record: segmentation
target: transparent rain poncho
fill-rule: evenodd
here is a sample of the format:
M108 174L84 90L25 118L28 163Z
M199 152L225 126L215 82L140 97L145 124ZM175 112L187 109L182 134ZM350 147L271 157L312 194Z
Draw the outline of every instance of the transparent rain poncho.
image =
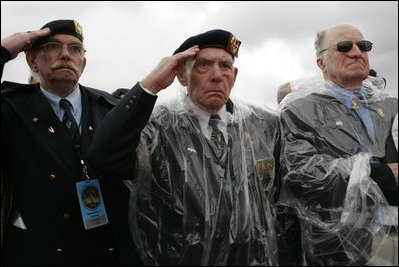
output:
M278 117L275 113L234 101L233 113L229 113L227 127L228 143L219 159L214 147L202 133L196 116L191 112L189 99L182 88L177 98L156 105L149 121L144 129L138 146L135 179L125 182L131 193L129 212L129 222L133 238L139 254L145 265L277 265L277 250L275 230L275 217L272 205L275 189L276 169L279 163L280 142Z
M393 265L390 261L380 256L389 234L397 231L398 214L397 207L389 205L386 198L378 185L370 176L372 159L378 158L380 160L386 156L386 140L391 132L393 119L397 113L398 105L397 99L384 93L381 83L372 77L363 83L368 107L375 129L375 141L370 140L364 128L337 99L334 92L319 76L296 83L297 88L283 100L279 108L281 124L282 146L281 162L283 171L281 181L281 190L278 202L280 205L292 208L299 219L302 237L301 242L304 264L313 265ZM285 227L290 226L290 222L285 222Z

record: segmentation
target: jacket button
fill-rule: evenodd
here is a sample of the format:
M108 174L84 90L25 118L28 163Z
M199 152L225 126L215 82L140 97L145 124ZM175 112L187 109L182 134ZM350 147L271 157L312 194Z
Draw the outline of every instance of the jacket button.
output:
M54 174L50 174L49 176L49 180L53 182L54 180L55 182L56 176Z
M129 105L131 105L131 107L134 103L134 101L133 100L129 100Z
M57 251L55 252L59 253L63 253L63 250L59 248L55 250Z
M130 105L126 105L125 108L125 110L128 110L126 111L130 110L131 106Z
M109 254L110 253L114 253L114 247L113 249L112 247L108 249Z
M71 218L71 214L67 213L64 213L64 219L66 220L70 220Z

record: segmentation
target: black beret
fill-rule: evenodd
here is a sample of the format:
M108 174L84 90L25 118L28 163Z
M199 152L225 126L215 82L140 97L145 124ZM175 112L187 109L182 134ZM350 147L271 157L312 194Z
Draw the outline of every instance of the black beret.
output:
M189 48L195 45L199 45L200 49L211 47L221 48L225 50L235 57L238 57L238 53L239 47L241 43L233 34L227 31L219 29L214 29L216 30L211 30L206 32L189 38L181 44L179 48L175 50L173 54L175 54L184 51Z
M65 34L74 36L83 42L84 37L83 34L83 30L82 28L76 20L56 20L48 23L44 25L41 29L48 28L50 28L51 32L50 35L35 40L31 43L33 48L37 48L39 45L43 44L46 39L51 36L58 34Z

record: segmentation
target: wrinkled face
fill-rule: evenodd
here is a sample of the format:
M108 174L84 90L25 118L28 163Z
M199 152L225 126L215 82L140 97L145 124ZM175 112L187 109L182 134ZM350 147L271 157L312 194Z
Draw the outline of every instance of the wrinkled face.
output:
M86 61L83 53L78 52L79 48L83 48L82 42L77 38L73 36L64 34L56 34L56 35L49 37L46 43L50 45L42 45L38 51L33 52L34 54L31 67L39 76L42 84L53 85L61 84L73 86L77 84L80 77L85 67ZM57 44L63 46L62 49L57 49Z
M370 69L369 64L368 52L362 52L356 44L359 41L363 40L363 37L359 30L350 25L341 25L327 31L322 49L329 48L321 54L318 59L318 64L327 79L332 81L337 84L343 86L360 82L367 78ZM347 52L338 52L336 44L341 41L352 41L353 45L352 49Z
M238 69L233 66L234 61L232 56L225 50L218 48L204 48L192 59L187 61L185 68L179 79L183 86L187 87L188 94L191 100L201 105L205 109L213 112L218 111L221 107L227 103L229 96L234 85Z

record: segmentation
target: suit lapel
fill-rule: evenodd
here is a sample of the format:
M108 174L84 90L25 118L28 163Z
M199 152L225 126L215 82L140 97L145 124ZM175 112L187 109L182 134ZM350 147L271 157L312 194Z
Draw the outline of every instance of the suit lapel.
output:
M28 128L33 128L33 133L38 134L44 145L49 147L54 153L57 156L72 169L76 166L76 162L78 159L76 155L72 141L69 137L67 131L56 116L51 106L43 94L37 88L37 91L33 93L33 96L27 104L25 100L22 100L16 109L21 111L22 116L26 116L26 120L28 123Z

